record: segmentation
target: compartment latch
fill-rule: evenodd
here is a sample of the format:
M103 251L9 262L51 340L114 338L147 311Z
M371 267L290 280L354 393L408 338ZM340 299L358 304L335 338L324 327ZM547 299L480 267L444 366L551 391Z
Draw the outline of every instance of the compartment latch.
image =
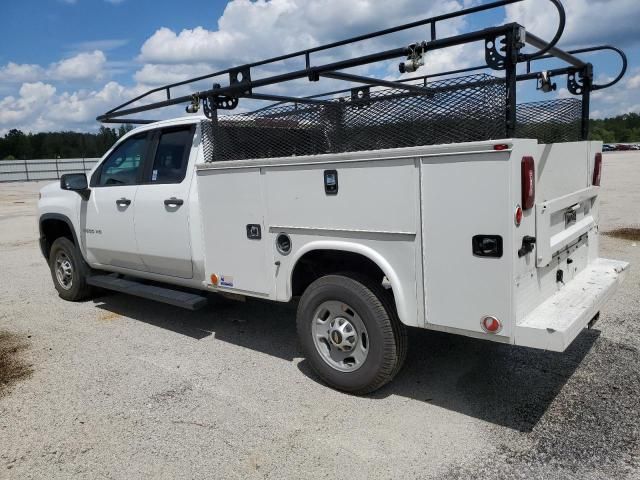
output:
M528 235L522 238L522 245L520 249L518 251L518 257L522 257L534 250L534 246L536 242L536 238Z

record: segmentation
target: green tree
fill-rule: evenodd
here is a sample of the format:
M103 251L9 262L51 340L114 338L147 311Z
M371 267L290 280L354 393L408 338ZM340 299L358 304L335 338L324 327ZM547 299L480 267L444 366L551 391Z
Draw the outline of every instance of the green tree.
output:
M131 124L121 124L118 130L118 138L121 138L134 128Z

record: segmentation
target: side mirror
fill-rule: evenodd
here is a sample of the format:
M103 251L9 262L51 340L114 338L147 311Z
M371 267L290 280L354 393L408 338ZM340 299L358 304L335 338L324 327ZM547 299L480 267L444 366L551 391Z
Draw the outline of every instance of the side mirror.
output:
M60 179L60 188L63 190L67 190L74 191L78 193L84 198L88 198L88 193L90 192L88 188L88 184L86 174L82 173L72 173L68 174L63 174Z

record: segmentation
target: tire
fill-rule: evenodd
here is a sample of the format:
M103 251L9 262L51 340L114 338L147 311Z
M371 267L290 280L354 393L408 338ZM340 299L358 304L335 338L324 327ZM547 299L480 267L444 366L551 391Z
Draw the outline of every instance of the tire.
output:
M49 261L49 265L54 285L61 298L68 301L81 301L91 296L92 291L91 286L87 285L86 280L89 274L90 270L88 266L85 262L76 246L67 237L60 237L54 241L50 250Z
M353 394L362 395L375 391L393 379L400 369L406 357L407 349L407 334L405 326L399 321L391 296L384 288L366 277L355 273L346 273L324 276L312 283L305 291L300 300L297 313L297 327L300 344L312 368L323 381L333 388Z

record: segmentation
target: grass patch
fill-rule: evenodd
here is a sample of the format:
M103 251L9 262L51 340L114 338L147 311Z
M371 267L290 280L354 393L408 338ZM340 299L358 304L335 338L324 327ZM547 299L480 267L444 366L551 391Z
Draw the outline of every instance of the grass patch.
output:
M623 228L619 228L605 232L601 232L605 235L613 237L627 240L640 241L640 228L625 227Z
M32 370L30 366L23 362L21 358L21 352L26 349L28 345L21 339L17 336L8 332L0 331L0 398L5 394L10 386L21 379L25 378L31 374Z

